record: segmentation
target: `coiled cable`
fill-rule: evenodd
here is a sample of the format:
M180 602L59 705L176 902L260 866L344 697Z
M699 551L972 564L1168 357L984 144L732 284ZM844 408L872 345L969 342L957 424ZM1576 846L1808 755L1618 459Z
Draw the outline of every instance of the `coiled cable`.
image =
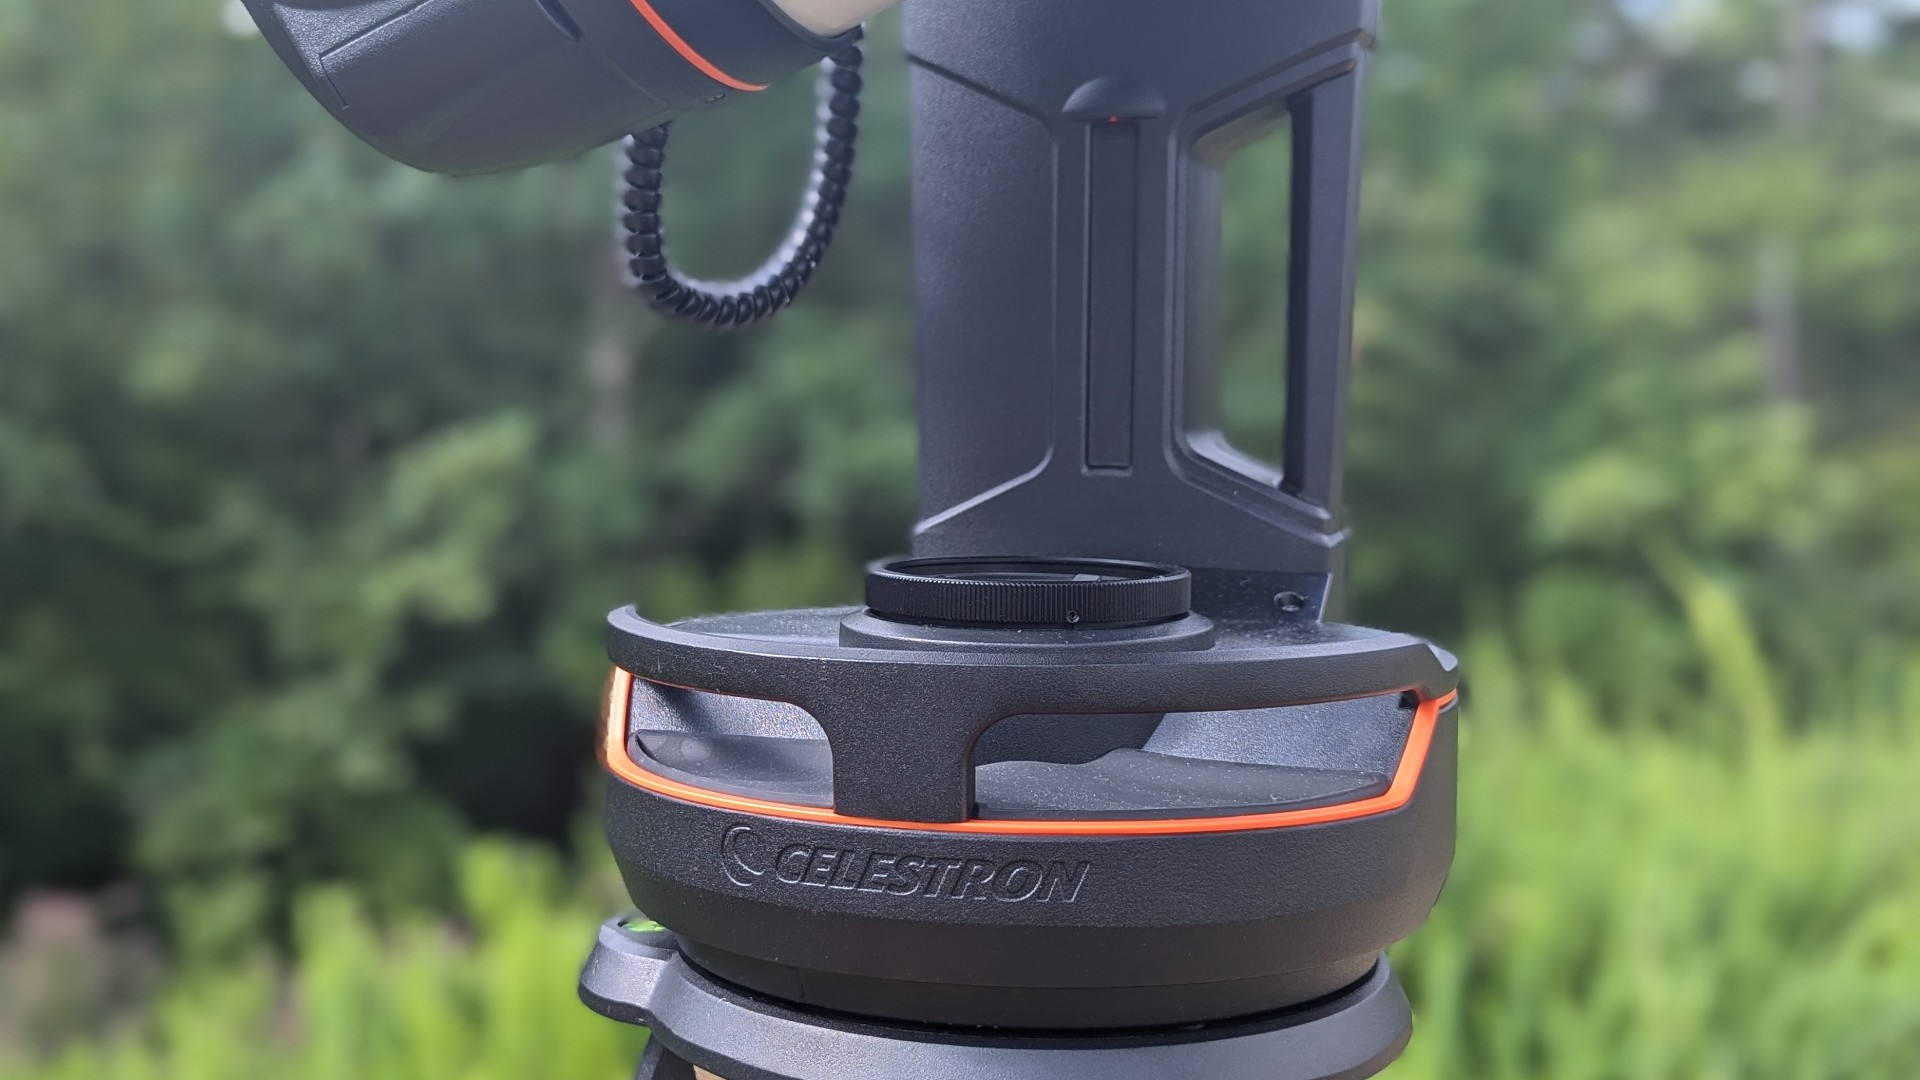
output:
M803 203L786 240L756 271L731 282L708 282L681 276L669 260L661 221L662 175L671 122L624 138L619 156L619 218L626 283L660 313L720 331L747 326L767 318L792 303L814 274L832 241L851 179L860 103L862 51L851 44L824 61L817 83L817 118L814 164Z

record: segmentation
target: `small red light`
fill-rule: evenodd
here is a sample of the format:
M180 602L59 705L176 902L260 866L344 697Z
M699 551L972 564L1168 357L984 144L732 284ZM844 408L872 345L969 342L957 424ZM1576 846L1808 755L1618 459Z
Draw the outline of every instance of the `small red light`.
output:
M1118 116L1110 116L1107 122L1111 125L1117 125L1121 123L1121 118Z

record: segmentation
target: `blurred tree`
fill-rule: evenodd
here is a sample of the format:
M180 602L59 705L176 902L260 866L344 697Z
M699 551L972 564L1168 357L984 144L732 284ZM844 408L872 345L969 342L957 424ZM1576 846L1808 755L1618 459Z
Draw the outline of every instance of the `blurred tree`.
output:
M1842 4L1821 4L1813 16L1765 3L1446 0L1388 7L1375 79L1365 196L1353 446L1357 596L1363 616L1457 635L1472 604L1488 614L1508 609L1541 663L1568 666L1607 687L1608 703L1671 697L1672 679L1701 679L1702 659L1680 644L1685 619L1658 554L1672 544L1737 583L1791 702L1801 702L1817 676L1850 669L1876 641L1911 641L1920 612L1910 479L1919 472L1920 232L1895 206L1920 206L1920 123L1885 106L1909 91L1920 35L1889 6L1870 44L1834 35Z

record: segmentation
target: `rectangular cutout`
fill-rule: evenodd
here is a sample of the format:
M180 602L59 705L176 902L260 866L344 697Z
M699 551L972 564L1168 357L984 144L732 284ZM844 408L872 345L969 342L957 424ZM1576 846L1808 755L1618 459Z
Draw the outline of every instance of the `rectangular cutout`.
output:
M1086 464L1089 469L1128 469L1132 465L1135 349L1134 305L1137 253L1138 128L1128 121L1091 124L1089 131L1087 207L1087 247Z

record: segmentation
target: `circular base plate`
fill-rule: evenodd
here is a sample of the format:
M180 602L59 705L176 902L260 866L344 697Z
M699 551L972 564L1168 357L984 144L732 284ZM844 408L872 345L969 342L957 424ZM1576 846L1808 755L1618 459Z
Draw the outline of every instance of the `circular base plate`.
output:
M580 995L591 1008L614 1019L652 1027L655 1039L637 1080L683 1080L697 1066L727 1080L1185 1080L1360 1080L1384 1069L1403 1049L1411 1033L1411 1007L1383 955L1368 977L1336 995L1277 1013L1184 1027L1054 1034L883 1023L852 1016L800 1009L729 986L702 973L682 956L670 932L635 931L616 919L604 925L581 976Z

